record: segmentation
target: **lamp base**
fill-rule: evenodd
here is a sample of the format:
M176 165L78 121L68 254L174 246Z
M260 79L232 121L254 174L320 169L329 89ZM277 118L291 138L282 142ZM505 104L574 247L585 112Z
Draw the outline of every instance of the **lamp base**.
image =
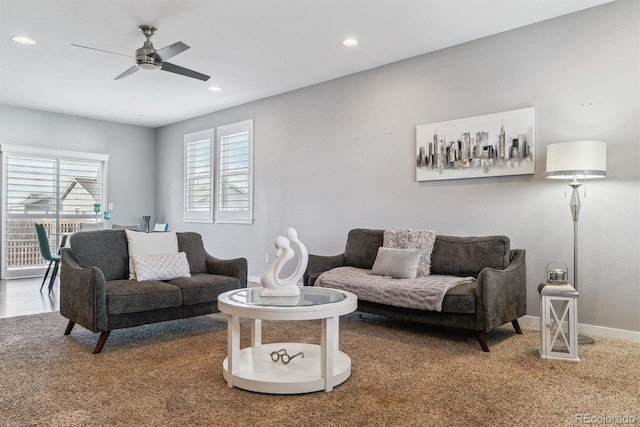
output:
M578 345L589 344L594 344L594 339L588 336L584 335L578 335Z

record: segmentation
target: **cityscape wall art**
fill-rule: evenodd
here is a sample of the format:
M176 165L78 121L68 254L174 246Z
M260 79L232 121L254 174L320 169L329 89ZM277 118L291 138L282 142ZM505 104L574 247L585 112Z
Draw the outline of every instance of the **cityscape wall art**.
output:
M416 181L427 181L515 175L535 174L535 146L534 129L535 111L534 106L516 110L416 126Z

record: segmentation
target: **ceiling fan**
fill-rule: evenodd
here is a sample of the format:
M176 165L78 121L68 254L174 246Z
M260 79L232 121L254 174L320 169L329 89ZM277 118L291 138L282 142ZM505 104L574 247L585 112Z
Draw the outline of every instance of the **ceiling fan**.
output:
M151 37L158 31L155 27L148 25L140 25L139 29L147 39L142 47L136 50L135 57L136 64L115 78L115 80L122 79L140 70L153 71L161 70L205 81L209 80L210 76L167 62L166 61L191 47L180 41L169 46L156 50L151 41ZM72 46L133 58L131 56L85 46L72 44Z

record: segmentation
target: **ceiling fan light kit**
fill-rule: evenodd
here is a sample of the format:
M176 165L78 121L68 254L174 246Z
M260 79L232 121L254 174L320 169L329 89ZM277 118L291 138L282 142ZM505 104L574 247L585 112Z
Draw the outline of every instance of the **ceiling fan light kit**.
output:
M135 65L116 77L115 80L120 80L140 70L149 71L154 71L161 70L204 81L209 80L210 76L170 63L164 61L190 48L189 46L180 41L161 49L156 50L151 41L151 37L157 33L157 29L149 25L140 25L139 29L147 39L141 48L137 49L135 53ZM107 51L80 45L72 44L72 46L95 50L102 52L126 56L119 53Z

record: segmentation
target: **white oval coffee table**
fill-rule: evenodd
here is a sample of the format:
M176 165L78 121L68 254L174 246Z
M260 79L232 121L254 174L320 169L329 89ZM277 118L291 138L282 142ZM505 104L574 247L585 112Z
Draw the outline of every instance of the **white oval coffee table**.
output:
M323 390L329 391L346 380L351 375L351 359L339 349L339 316L353 312L357 307L357 298L353 293L318 287L301 287L301 296L291 297L260 297L261 286L225 292L218 297L218 307L221 312L229 315L228 326L228 356L223 362L223 375L229 386L257 392L276 394L292 394L305 393ZM262 320L313 320L322 319L321 345L286 342L262 344ZM240 350L240 318L252 319L251 326L251 346ZM289 363L282 362L290 357Z

